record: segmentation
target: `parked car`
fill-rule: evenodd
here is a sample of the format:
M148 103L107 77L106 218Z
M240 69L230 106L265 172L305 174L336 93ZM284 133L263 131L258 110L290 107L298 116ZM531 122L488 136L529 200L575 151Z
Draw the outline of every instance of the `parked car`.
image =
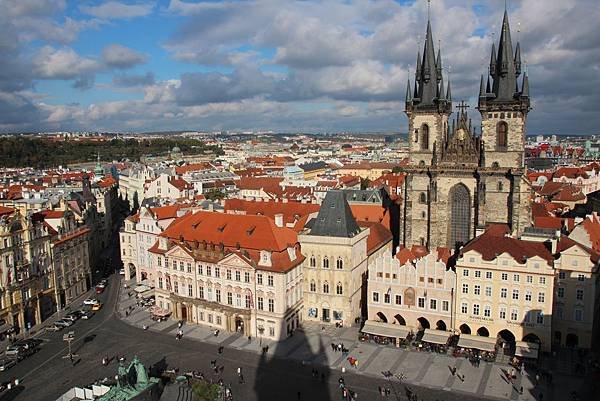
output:
M16 361L14 359L6 358L5 358L0 360L0 371L5 371L16 365Z
M98 300L93 298L88 298L83 301L83 305L93 305L98 303Z
M97 303L93 305L92 306L91 310L94 311L98 311L102 308L103 304L98 302L99 303Z
M66 319L60 319L55 322L55 326L56 325L63 327L69 327L73 325L74 324L73 321Z
M15 344L11 344L6 347L6 350L5 355L8 357L15 358L19 356L22 352L23 351L23 347L19 345Z
M94 316L95 313L92 311L86 311L82 314L81 319L87 320Z
M96 286L95 289L96 294L100 294L103 293L104 289L104 286Z
M100 281L100 285L101 283L102 285L107 286L108 284L108 279L104 278Z
M59 331L63 329L64 327L59 325L53 324L54 325L47 326L45 329L46 331L53 332Z

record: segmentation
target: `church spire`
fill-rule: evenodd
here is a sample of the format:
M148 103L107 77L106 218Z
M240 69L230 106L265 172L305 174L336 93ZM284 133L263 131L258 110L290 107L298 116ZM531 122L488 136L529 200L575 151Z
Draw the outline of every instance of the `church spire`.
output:
M450 80L449 78L448 83L446 95L446 100L449 102L453 101L452 100L451 87Z
M485 97L486 93L485 90L483 74L481 76L480 86L479 95L481 97Z
M516 85L516 79L517 75L515 65L515 61L513 57L513 52L508 15L508 12L505 10L502 27L496 62L496 73L494 77L494 82L493 89L497 100L511 101L514 98Z
M442 101L443 100L445 100L445 92L443 76L440 74L441 78L438 90L438 99Z
M514 62L515 60L515 65L516 75L519 76L521 72L521 59L520 42L518 42L516 48Z
M526 70L523 76L522 89L521 96L524 97L528 98L529 96L529 87L528 74Z
M411 89L412 91L410 79L409 77L407 81L406 93L406 97L405 99L406 103L408 103L412 101L412 98Z

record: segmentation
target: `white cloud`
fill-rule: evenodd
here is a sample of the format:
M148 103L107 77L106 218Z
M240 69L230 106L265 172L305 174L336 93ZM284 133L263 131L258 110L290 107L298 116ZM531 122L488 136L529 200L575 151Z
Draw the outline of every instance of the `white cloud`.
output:
M153 4L126 4L114 1L110 1L97 6L80 6L79 9L84 13L98 18L107 19L127 19L146 16L151 13L154 6Z
M134 50L119 44L111 44L102 49L102 59L107 66L121 69L126 68L130 68L138 64L146 63L147 56Z
M72 48L64 48L56 49L50 46L44 46L35 57L33 61L36 74L41 78L50 79L61 79L68 80L87 75L93 74L101 68L101 64L95 59L80 56Z

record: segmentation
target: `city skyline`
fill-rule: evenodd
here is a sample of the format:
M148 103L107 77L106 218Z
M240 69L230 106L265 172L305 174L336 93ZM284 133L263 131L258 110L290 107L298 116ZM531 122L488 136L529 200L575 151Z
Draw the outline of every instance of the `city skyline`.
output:
M409 72L414 76L415 52L424 39L428 15L427 1L345 2L187 2L181 1L115 2L49 0L33 2L0 1L8 12L0 18L5 42L0 45L0 65L4 66L0 79L0 132L75 130L141 131L184 129L212 130L351 131L407 131L407 120L403 112L405 88ZM593 134L598 122L592 108L598 95L592 91L598 78L591 75L599 62L594 23L598 12L588 0L550 2L527 0L508 2L514 42L520 41L531 83L533 110L528 121L528 134ZM500 1L432 1L430 15L436 47L441 44L445 79L451 81L453 98L470 102L473 118L481 73L486 73L491 43L498 40L497 32L505 5ZM566 29L576 23L579 30Z

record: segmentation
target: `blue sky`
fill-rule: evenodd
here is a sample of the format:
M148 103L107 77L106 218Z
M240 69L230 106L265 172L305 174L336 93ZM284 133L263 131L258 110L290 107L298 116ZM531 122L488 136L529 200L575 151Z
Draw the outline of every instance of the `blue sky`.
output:
M98 130L131 131L185 129L206 130L354 131L404 131L408 128L403 105L407 76L414 73L417 48L423 43L428 12L427 1L362 0L296 1L272 0L245 1L139 0L0 0L0 7L7 12L0 15L0 133L51 130ZM597 22L600 13L593 0L513 0L508 2L514 42L521 41L524 60L528 66L534 108L528 121L528 133L596 133L600 118L595 111L600 63ZM501 21L505 3L500 0L433 0L429 11L436 47L442 46L445 80L451 79L455 101L466 100L475 105L480 76L486 73L491 45ZM472 116L477 120L476 111L471 107Z

